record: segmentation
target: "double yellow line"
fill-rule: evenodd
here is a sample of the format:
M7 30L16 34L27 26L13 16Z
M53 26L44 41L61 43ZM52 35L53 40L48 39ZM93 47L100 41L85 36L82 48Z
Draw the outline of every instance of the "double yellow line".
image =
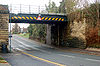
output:
M67 66L65 65L54 62L41 58L40 58L36 56L34 56L25 52L19 51L22 53L33 58L37 58L36 59L44 61L58 66Z

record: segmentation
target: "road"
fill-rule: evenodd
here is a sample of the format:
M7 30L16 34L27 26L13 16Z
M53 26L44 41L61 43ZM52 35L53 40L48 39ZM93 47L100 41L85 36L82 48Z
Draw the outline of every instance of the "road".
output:
M65 52L55 49L55 48L44 45L41 44L41 43L31 40L30 40L26 38L21 37L16 35L13 35L12 42L13 53L5 54L4 56L9 63L13 66L65 66L63 65L68 66L100 66L100 56L89 55L83 54L85 55L77 53Z

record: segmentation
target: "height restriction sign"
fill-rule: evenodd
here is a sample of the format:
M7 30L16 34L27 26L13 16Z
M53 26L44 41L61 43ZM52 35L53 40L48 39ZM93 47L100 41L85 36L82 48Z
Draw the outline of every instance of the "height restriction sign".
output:
M39 15L36 20L42 20L42 19Z

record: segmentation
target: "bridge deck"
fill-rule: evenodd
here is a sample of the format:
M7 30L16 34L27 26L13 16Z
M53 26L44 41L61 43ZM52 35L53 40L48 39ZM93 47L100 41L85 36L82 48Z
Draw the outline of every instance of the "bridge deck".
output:
M41 14L40 16L37 14L11 14L11 23L40 23L38 24L44 23L46 24L51 23L58 23L67 22L67 17L64 15L55 15L45 14Z

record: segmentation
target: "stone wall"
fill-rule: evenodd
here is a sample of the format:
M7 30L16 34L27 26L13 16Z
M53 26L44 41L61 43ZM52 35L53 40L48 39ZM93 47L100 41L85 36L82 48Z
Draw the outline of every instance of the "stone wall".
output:
M85 48L86 44L86 37L85 32L87 31L85 31L87 23L86 25L86 19L84 18L80 21L75 20L72 22L70 22L70 27L69 25L70 29L69 27L70 32L70 36L71 42L74 42L72 43L73 47L80 48Z
M1 48L2 44L7 44L8 46L8 29L9 17L8 10L7 6L3 5L5 6L1 5L0 6L0 50L1 52Z

